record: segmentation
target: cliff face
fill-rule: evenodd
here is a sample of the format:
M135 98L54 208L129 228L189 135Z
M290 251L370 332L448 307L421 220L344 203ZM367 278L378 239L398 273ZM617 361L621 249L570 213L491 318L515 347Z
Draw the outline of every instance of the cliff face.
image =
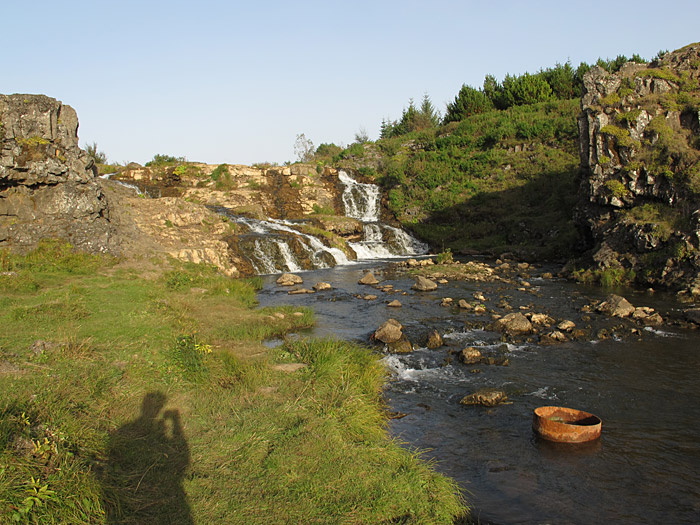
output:
M107 252L111 233L107 201L95 179L95 171L92 161L78 146L78 121L76 113L72 108L54 99L41 95L17 95L0 95L0 247L9 247L22 250L32 248L43 238L60 238L68 240L77 248L91 252Z
M581 167L584 175L581 187L581 198L575 214L576 223L589 248L588 257L583 263L590 275L614 275L616 280L633 279L642 284L669 286L700 294L700 86L700 44L692 44L648 65L627 63L618 73L610 74L596 66L584 78L584 94L581 101L582 113L579 119Z

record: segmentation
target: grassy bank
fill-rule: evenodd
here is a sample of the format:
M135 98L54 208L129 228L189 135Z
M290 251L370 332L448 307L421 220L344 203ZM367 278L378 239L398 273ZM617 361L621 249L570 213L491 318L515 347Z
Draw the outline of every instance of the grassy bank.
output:
M257 282L230 280L202 266L122 261L72 253L66 245L48 244L26 257L0 253L0 395L0 523L450 523L465 510L453 482L433 472L419 457L387 438L381 392L386 373L376 357L365 349L338 341L300 341L269 351L260 340L312 324L312 312L301 309L254 310Z

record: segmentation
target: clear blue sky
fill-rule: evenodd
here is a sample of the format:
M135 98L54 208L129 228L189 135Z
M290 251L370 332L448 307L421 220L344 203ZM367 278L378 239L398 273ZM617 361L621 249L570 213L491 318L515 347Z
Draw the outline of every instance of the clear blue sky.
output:
M221 0L175 1L54 1L6 1L2 8L2 65L0 93L43 93L72 106L78 111L80 144L96 142L112 162L145 162L158 152L210 163L243 163L294 160L293 145L297 134L303 133L316 145L325 142L350 144L361 127L376 139L382 118L397 119L410 98L420 101L426 91L441 111L464 83L480 88L487 73L500 80L508 73L532 72L570 60L575 65L621 54L652 58L661 49L673 50L700 40L700 4L699 0L637 1L429 1L225 1Z

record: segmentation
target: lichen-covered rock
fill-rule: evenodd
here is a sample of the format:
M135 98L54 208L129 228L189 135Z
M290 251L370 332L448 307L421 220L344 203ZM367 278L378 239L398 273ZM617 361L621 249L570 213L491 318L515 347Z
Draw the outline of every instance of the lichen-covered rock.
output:
M35 247L42 238L58 238L67 240L78 249L95 253L109 251L112 231L107 200L95 178L96 170L93 162L78 145L78 118L74 109L46 95L0 95L0 245L23 251Z

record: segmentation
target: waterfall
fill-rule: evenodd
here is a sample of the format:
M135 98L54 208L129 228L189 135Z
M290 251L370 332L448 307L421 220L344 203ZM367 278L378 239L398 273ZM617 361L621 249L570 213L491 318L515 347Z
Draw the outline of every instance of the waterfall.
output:
M259 220L240 216L233 214L224 208L214 207L217 212L226 216L244 228L239 235L243 255L252 265L257 274L271 274L285 272L297 272L305 270L323 268L350 263L344 252L336 248L331 248L326 246L314 236L303 233L294 228L295 222L271 219Z
M227 217L238 225L238 251L252 266L257 274L269 274L317 269L353 263L341 249L328 247L317 238L303 232L304 221L294 221L269 219L259 220L236 215L226 208L211 206L213 210ZM339 182L344 186L341 197L346 216L362 221L363 235L362 241L346 243L354 250L358 260L366 260L417 255L427 253L427 246L404 231L381 222L380 218L381 204L381 191L377 185L360 183L342 170L338 173Z
M380 203L381 200L380 189L377 185L360 183L351 178L345 171L339 170L338 177L341 183L345 186L342 196L346 216L360 220L365 223L379 221Z
M348 243L354 250L359 260L400 257L427 253L429 247L404 231L380 222L381 196L380 189L377 185L360 183L352 178L345 171L340 170L338 174L339 181L345 186L342 197L346 215L359 220L363 222L363 240L359 242L352 242Z
M113 182L117 183L117 184L130 189L136 192L136 194L140 196L145 194L143 192L137 185L129 183L114 179L111 179L112 173L107 174L99 175L99 178Z

